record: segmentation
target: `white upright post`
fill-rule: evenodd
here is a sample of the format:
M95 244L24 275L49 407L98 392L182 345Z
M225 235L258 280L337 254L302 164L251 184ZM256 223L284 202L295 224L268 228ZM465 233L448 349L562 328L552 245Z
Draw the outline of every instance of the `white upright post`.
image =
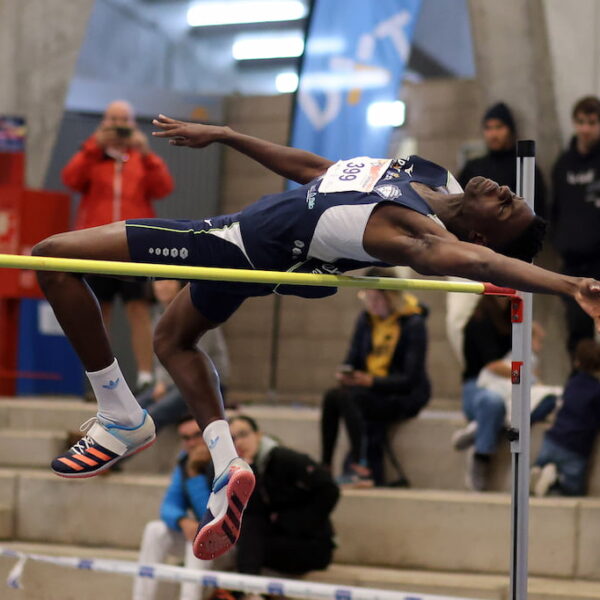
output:
M532 294L520 292L512 301L512 380L511 427L509 433L511 444L513 482L512 488L511 521L510 600L527 600L528 564L529 479L530 451L530 402L531 366ZM534 205L535 161L535 141L518 141L517 148L517 194L523 197L532 209Z

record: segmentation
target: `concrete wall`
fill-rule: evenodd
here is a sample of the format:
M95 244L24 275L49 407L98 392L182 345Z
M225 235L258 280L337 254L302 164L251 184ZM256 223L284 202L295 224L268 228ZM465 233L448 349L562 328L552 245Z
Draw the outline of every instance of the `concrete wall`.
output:
M554 159L559 148L559 140L554 97L552 64L550 60L548 31L542 0L504 0L500 3L489 0L470 0L470 12L474 43L477 73L476 78L485 106L503 99L515 112L521 137L535 139L537 143L537 158L541 166L547 170Z
M550 58L552 64L553 86L562 143L566 144L572 133L570 114L572 107L577 99L588 94L600 94L600 44L598 36L600 29L600 4L595 0L579 0L572 5L573 10L567 10L564 0L544 0L545 19L547 26Z
M93 2L88 0L0 0L0 110L0 114L23 115L27 120L28 127L27 182L30 187L41 187L62 116L64 101Z

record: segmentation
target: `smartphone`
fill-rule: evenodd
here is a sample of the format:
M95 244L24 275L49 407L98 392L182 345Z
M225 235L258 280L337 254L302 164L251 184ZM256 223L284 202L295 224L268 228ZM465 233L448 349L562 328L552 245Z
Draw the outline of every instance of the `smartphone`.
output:
M133 131L133 129L128 127L115 127L115 132L118 137L123 138L127 138L131 136Z
M341 374L345 374L349 375L353 373L355 369L352 365L348 364L343 364L338 367L337 372Z

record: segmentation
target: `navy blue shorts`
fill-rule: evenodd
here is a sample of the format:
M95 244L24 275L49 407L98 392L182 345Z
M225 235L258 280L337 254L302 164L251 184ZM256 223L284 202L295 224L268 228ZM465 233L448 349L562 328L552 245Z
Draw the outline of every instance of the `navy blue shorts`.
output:
M236 227L237 215L227 215L200 221L157 219L135 219L126 221L126 230L131 260L135 262L160 264L247 269L253 268L240 247L233 242L213 234L210 231L227 236L228 230ZM248 297L269 295L273 290L273 285L245 283L191 280L190 285L192 302L196 309L205 317L213 323L221 323L227 320Z

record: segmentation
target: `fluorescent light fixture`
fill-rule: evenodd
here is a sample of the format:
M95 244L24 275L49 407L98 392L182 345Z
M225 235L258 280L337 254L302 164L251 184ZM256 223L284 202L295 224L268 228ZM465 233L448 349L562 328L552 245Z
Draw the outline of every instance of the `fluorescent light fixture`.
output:
M296 72L282 72L277 75L275 84L276 88L279 93L292 93L296 91L298 87L299 78Z
M400 100L389 102L375 102L370 104L367 110L367 120L369 125L373 127L398 127L403 125L405 121L405 103Z
M291 36L272 36L248 37L239 39L235 41L232 47L232 55L237 61L246 60L284 58L292 58L301 56L304 49L304 39L300 36Z
M362 90L379 88L387 86L390 80L390 72L385 69L375 67L371 69L359 70L329 71L312 72L305 75L302 81L302 87L303 91L345 91L355 89Z
M212 26L264 22L290 21L302 19L307 15L306 5L300 0L244 0L230 1L217 1L197 2L190 6L187 13L187 24L192 27L201 26Z

